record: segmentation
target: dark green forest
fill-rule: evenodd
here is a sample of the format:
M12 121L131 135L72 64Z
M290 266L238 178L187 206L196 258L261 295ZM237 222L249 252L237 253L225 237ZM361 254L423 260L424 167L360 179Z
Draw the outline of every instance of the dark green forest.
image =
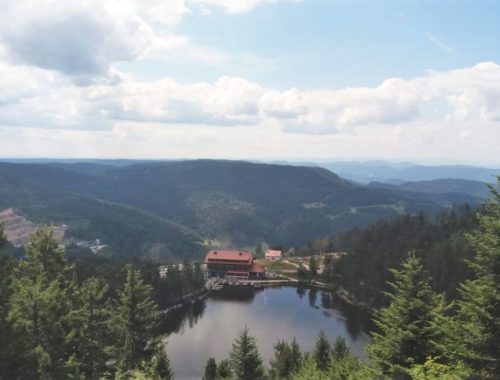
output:
M159 322L159 310L179 301L185 295L202 291L204 284L203 275L199 263L185 262L181 271L176 265L169 265L170 277L160 278L157 264L137 260L130 262L114 258L104 258L89 254L66 259L64 250L54 236L52 228L42 226L37 230L26 247L24 259L16 259L6 252L0 254L0 379L99 379L103 378L124 379L141 376L146 379L170 379L173 375L164 350ZM1 233L1 245L7 243Z
M420 258L432 277L431 285L435 291L445 294L447 299L455 299L458 285L471 276L471 270L466 261L472 258L473 250L465 235L478 226L476 211L467 206L462 206L449 211L442 212L433 218L423 213L416 216L405 215L391 221L380 221L363 229L354 229L336 238L331 242L338 250L348 252L339 261L332 264L325 274L326 280L344 288L359 302L372 306L382 306L385 292L389 289L388 281L391 277L390 269L398 266L410 252Z
M355 226L363 226L381 219L390 219L406 213L415 214L422 210L430 214L456 203L478 204L483 198L463 192L419 192L388 188L376 188L352 183L325 169L314 167L260 164L239 161L198 160L171 162L147 162L118 166L100 164L70 163L22 164L0 163L0 209L13 207L24 213L36 224L67 224L67 238L86 240L99 239L108 246L107 254L125 257L139 256L165 262L173 258L199 258L208 245L239 246L254 246L263 242L271 244L300 245L320 236L337 235Z

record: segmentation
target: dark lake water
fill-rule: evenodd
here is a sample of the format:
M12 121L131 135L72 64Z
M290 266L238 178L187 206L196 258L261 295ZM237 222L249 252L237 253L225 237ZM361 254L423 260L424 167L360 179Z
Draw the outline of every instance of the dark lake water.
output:
M322 329L333 342L339 335L345 338L351 350L360 357L364 357L364 347L369 341L368 331L369 319L364 312L334 300L327 292L289 287L269 288L260 291L213 296L170 312L164 321L164 330L170 333L167 339L167 352L178 380L201 379L207 359L214 356L217 361L228 358L232 343L246 324L251 334L256 337L260 353L267 364L273 356L273 343L280 339L291 340L294 336L303 350L312 350L319 333Z

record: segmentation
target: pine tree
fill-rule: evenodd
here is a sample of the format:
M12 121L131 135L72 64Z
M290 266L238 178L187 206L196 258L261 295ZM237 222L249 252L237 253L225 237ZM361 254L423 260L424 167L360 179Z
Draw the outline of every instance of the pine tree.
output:
M316 364L317 368L322 371L326 371L330 365L331 361L331 357L330 353L331 347L324 332L321 331L316 342L314 353L314 357Z
M11 286L13 273L15 266L15 260L8 254L0 253L0 364L0 379L11 379L26 377L22 372L23 365L25 361L23 357L23 343L13 329L13 322L8 318L10 307L10 298L12 294ZM0 222L0 249L6 241L3 237L2 225Z
M261 357L258 351L255 338L249 335L249 331L246 326L233 344L232 350L230 354L231 366L234 374L238 380L258 380L264 378L264 370Z
M479 224L478 230L466 236L477 254L469 263L474 275L473 279L465 282L459 290L461 298L458 303L457 317L453 320L453 326L450 330L449 341L447 353L453 360L466 363L482 378L496 378L500 373L500 193L491 187L492 197L486 204L483 212L478 214ZM500 186L500 177L496 180Z
M274 359L270 362L271 368L271 377L274 379L287 379L289 374L291 352L289 344L285 341L278 340L274 345Z
M349 348L346 343L345 338L339 336L335 341L332 350L332 356L334 361L342 360L344 358L350 354L350 352Z
M157 347L153 355L146 366L145 372L148 376L147 378L150 380L174 380L174 373L171 367L170 361L165 351L164 347Z
M118 299L116 305L115 316L112 322L112 328L114 332L117 343L114 351L118 366L121 370L128 370L135 369L140 361L148 358L148 344L154 340L154 331L156 323L157 308L151 297L151 287L144 283L141 274L139 270L134 270L131 265L127 265L127 275L123 290L119 292Z
M5 233L4 226L2 222L0 222L0 248L1 248L6 244L7 240Z
M274 358L271 362L271 377L275 379L289 379L293 373L297 370L300 365L301 355L299 346L294 338L291 344L285 341L278 340L274 345Z
M390 283L392 291L387 294L391 301L389 306L380 310L375 321L379 331L373 334L373 343L367 348L370 357L383 373L396 378L405 377L408 369L415 364L423 364L427 358L435 354L432 342L436 334L433 323L434 317L434 307L436 303L436 297L430 286L430 277L421 265L420 259L411 254L403 263L401 270L391 270L395 277L394 283Z
M215 358L211 357L212 358L209 358L206 364L204 373L203 380L216 380L217 374L217 366Z
M217 380L230 379L232 376L231 364L230 360L226 359L222 360L221 360L217 366Z
M12 284L12 295L10 301L9 319L13 326L15 332L25 344L23 355L25 359L24 368L29 378L47 379L68 377L71 370L71 360L72 350L66 339L71 329L69 318L71 311L71 303L67 291L69 283L66 278L68 269L64 257L64 252L55 238L52 228L42 226L37 229L27 246L25 259L20 262L14 273Z
M309 261L309 270L312 276L314 277L317 275L318 265L317 260L315 256L311 256L310 260Z
M293 374L292 379L295 380L330 380L328 375L317 367L316 361L312 358L305 359L297 372Z
M293 373L297 371L300 366L302 362L302 354L300 350L300 347L295 338L293 338L291 343L290 344L290 373Z
M72 314L72 321L73 329L70 335L70 339L75 351L75 356L76 360L79 364L79 369L86 379L100 379L107 369L106 363L110 358L108 352L112 343L109 331L108 324L111 314L111 310L109 300L107 297L108 287L104 281L94 278L90 278L84 282L82 286L76 291L77 296L75 297L77 301Z

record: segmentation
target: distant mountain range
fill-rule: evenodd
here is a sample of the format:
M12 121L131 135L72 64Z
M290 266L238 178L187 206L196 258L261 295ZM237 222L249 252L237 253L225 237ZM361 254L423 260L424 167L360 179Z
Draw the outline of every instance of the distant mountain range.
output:
M384 162L375 161L373 162L341 162L323 163L319 165L328 169L336 173L341 177L363 183L376 182L383 182L396 184L400 184L405 182L424 181L443 179L461 179L492 183L496 181L495 176L500 176L500 168L490 168L460 165L451 165L431 166L417 165L409 163L403 163L395 164Z
M68 225L67 236L87 240L98 238L111 249L112 254L131 255L138 254L161 260L170 257L191 257L199 255L208 245L234 247L257 244L263 242L274 244L302 244L315 238L340 233L354 226L361 226L381 218L390 218L402 213L433 212L456 203L478 204L486 197L485 184L472 181L443 181L396 185L373 183L367 186L348 181L326 169L312 166L298 166L215 160L171 161L148 161L134 162L119 160L110 161L66 162L52 160L41 163L0 163L0 209L13 208L19 209L35 222L64 223Z
M398 185L378 182L372 182L368 185L373 188L382 188L394 190L400 190L408 192L436 194L467 194L480 199L487 199L490 194L488 184L484 182L460 179L437 179L435 180L409 182L405 182Z

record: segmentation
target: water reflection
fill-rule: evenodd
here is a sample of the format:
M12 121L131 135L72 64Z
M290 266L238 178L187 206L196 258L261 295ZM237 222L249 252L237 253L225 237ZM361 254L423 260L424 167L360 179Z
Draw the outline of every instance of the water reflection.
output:
M299 285L296 289L297 289L296 292L297 290L297 295L302 299L305 295L307 291L307 289L306 288Z
M206 307L207 301L206 299L200 299L193 302L186 303L177 307L173 308L167 313L161 315L159 321L159 335L175 333L184 332L186 325L191 329L203 315Z
M303 350L312 350L319 331L323 330L332 342L338 336L343 336L355 354L363 356L363 347L369 340L367 333L368 315L334 298L330 293L313 290L307 291L309 297L305 297L306 289L285 287L265 289L255 292L223 292L208 298L173 310L162 318L163 333L169 333L167 350L178 379L200 379L207 359L214 356L218 361L227 357L234 339L245 325L249 328L252 335L256 336L260 351L266 362L273 357L273 344L279 339L291 340L294 336Z

